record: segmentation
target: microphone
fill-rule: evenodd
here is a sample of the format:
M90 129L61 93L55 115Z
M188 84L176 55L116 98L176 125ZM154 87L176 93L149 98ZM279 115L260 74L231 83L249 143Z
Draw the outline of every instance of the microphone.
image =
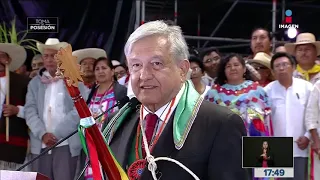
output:
M76 130L67 136L65 138L61 139L52 146L48 148L47 148L37 156L32 159L28 162L24 164L15 171L19 171L23 169L27 166L34 162L34 161L38 159L54 148L58 145L60 144L78 132L78 129ZM94 118L95 120L99 118L114 108L119 106L120 107L121 107L127 103L128 101L129 103L129 98L130 97L126 96L123 98L114 105L95 118Z
M141 104L136 97L131 97L131 100L130 98L128 106L127 108L132 107L130 108L137 109L138 109L138 105L140 105ZM89 162L91 161L87 161L85 165L77 179L78 180L80 180L81 177L89 165ZM117 120L117 119L116 117L113 121L109 122L110 126L108 127L113 127ZM104 138L105 136L104 134L106 134L106 135L110 133L111 129L112 128L108 128L106 132L107 133L104 133L103 132ZM129 98L127 95L126 97L129 99ZM106 128L109 126L105 127ZM104 130L102 131L104 132Z

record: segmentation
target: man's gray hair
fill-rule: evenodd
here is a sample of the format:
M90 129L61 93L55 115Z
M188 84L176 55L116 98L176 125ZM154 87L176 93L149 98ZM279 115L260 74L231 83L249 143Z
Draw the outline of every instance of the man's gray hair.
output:
M131 34L126 43L124 50L126 56L128 57L132 50L132 47L134 43L142 39L147 37L156 35L163 36L167 38L170 44L170 51L172 54L176 62L186 59L188 59L189 55L188 47L186 42L184 38L180 27L179 26L171 25L166 24L164 21L158 20L156 21L152 21L144 24L139 27Z

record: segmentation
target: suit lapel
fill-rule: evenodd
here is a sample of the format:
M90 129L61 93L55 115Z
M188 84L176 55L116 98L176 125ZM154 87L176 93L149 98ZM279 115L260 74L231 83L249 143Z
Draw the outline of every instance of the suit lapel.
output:
M124 169L126 169L128 158L129 152L130 154L130 149L132 146L133 138L135 135L137 128L138 123L139 113L134 112L133 114L123 126L123 128L119 128L119 130L114 136L110 143L110 146L113 152L113 153L120 164Z

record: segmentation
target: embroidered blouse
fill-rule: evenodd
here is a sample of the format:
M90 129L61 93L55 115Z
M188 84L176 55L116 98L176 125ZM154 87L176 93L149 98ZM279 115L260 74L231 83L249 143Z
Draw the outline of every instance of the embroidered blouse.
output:
M259 86L258 82L248 81L248 80L239 85L235 85L225 84L221 86L217 84L213 85L211 91L210 89L205 97L205 100L230 108L234 112L241 116L244 121L247 131L248 136L272 136L273 134L272 130L271 113L269 102L268 98L266 93L261 86Z
M97 94L97 92L95 92L89 104L89 108L94 118L100 115L109 108L115 105L117 103L116 102L114 90L113 88L107 92L103 94ZM113 112L117 110L119 108L113 108L113 109L106 113L100 118L96 120L97 122L98 128L101 130L104 120L107 119L108 115ZM86 169L84 177L84 179L87 180L93 180L92 172L92 168L90 166Z

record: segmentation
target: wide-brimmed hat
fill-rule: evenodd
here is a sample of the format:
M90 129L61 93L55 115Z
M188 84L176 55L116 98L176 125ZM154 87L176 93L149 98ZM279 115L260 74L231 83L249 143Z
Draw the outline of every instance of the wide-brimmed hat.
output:
M36 45L40 53L43 54L44 49L49 49L60 50L60 48L64 48L69 44L66 42L60 42L59 39L55 38L48 38L44 44L40 42L37 42Z
M74 51L72 54L72 55L77 57L78 63L81 63L82 60L88 58L99 59L97 58L103 57L107 57L107 55L105 51L105 50L97 48L85 48L87 49L82 49Z
M270 61L271 63L271 56L263 52L260 52L256 54L253 59L248 59L247 61L250 63L255 63L260 64L270 69L271 71L271 66Z
M11 62L9 66L10 71L14 71L21 67L24 63L26 59L27 55L26 50L21 46L16 44L8 43L0 43L0 51L8 54L11 59Z
M285 44L285 47L288 54L294 55L295 53L295 49L297 45L308 44L312 44L316 47L317 55L318 57L320 54L320 41L316 41L314 34L310 33L302 33L297 36L296 41L295 43L289 43Z
M116 60L113 60L111 61L113 66L118 66L122 64L120 62Z

